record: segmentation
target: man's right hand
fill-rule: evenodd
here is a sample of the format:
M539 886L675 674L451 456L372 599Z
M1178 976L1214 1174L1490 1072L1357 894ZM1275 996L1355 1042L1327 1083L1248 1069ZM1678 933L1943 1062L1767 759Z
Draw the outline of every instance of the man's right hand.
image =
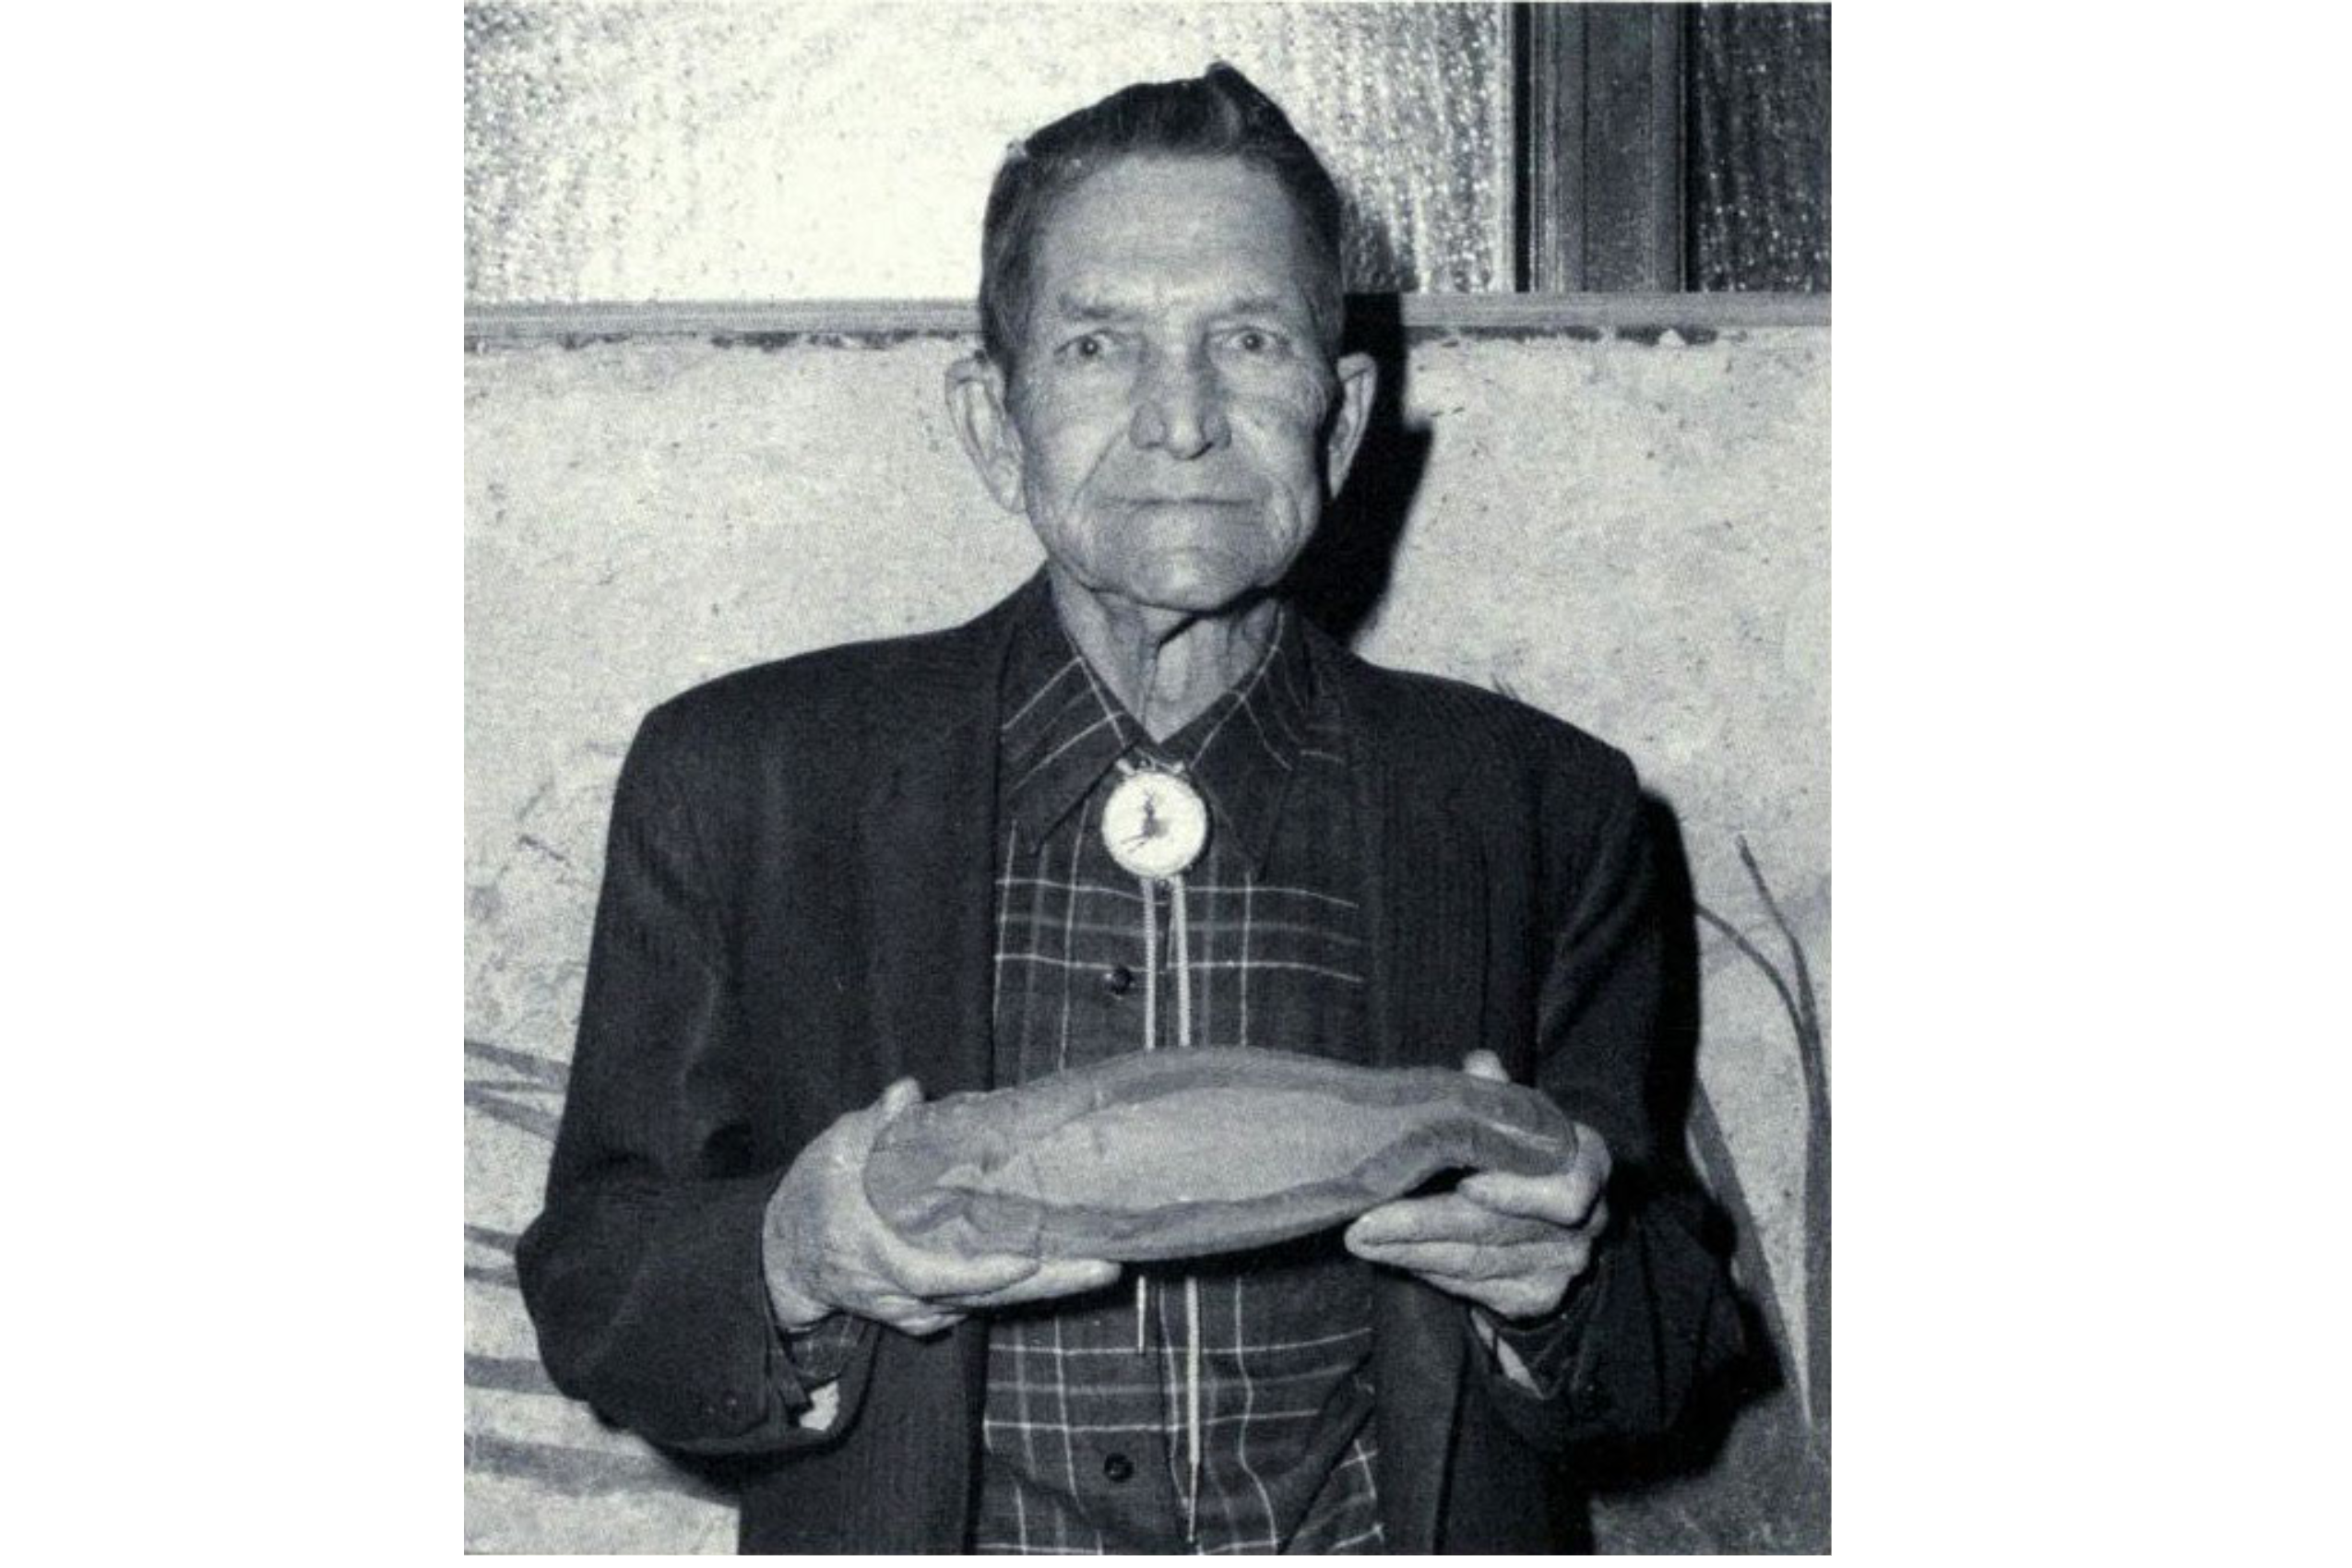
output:
M908 1077L894 1083L873 1105L842 1115L802 1152L767 1204L762 1248L767 1284L778 1321L789 1329L805 1328L835 1312L853 1313L916 1336L938 1333L973 1311L1069 1295L1108 1285L1118 1277L1118 1265L1101 1260L1041 1260L1016 1254L949 1253L916 1246L893 1230L868 1203L863 1181L868 1155L882 1127L923 1098L918 1083Z

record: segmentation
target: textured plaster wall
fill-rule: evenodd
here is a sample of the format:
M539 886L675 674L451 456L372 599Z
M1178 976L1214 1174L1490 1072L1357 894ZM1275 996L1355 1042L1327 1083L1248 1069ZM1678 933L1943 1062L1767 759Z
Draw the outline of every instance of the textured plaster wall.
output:
M636 719L653 703L710 674L799 649L963 619L1024 578L1039 557L1022 521L994 511L966 468L940 405L940 372L964 344L921 337L733 345L664 340L479 349L467 355L468 893L468 1543L478 1550L731 1550L732 1517L721 1499L548 1388L512 1281L511 1241L534 1212L571 1045L612 781ZM1828 332L1812 329L1420 339L1410 344L1404 414L1431 438L1385 597L1358 644L1372 659L1503 686L1625 747L1680 822L1699 905L1704 1115L1721 1126L1708 1180L1750 1223L1741 1277L1787 1345L1789 1387L1751 1408L1707 1472L1601 1508L1601 1543L1617 1550L1824 1550L1826 1400L1806 1401L1805 1079L1789 997L1803 996L1790 942L1800 944L1823 1040L1829 1010Z

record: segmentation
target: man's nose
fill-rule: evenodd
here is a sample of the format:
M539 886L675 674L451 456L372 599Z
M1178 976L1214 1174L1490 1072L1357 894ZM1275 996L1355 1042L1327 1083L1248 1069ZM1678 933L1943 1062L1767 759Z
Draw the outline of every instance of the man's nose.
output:
M1199 357L1187 354L1151 355L1142 368L1131 423L1131 439L1138 448L1163 450L1172 457L1188 459L1224 445L1230 434L1215 371Z

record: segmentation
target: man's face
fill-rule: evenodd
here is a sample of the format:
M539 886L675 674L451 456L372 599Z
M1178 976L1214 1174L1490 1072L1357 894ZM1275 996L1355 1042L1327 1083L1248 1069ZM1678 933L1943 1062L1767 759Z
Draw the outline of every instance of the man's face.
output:
M1237 160L1132 159L1111 164L1065 195L1036 242L1031 311L1010 387L992 372L970 372L956 396L967 442L999 502L1026 513L1059 573L1101 599L1186 613L1215 613L1278 581L1314 530L1324 497L1345 476L1371 404L1374 366L1364 355L1325 362L1302 285L1309 254L1294 211L1273 176Z

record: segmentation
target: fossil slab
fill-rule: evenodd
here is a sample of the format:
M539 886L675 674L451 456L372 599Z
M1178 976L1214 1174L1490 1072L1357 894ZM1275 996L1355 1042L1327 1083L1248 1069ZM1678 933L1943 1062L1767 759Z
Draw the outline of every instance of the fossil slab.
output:
M1563 1168L1575 1146L1574 1123L1537 1090L1438 1068L1373 1069L1270 1051L1212 1049L1129 1055L1001 1091L956 1095L909 1110L882 1131L867 1165L867 1194L882 1217L909 1238L970 1249L1140 1262L1201 1256L1274 1243L1343 1222L1449 1170L1495 1170L1533 1175Z

